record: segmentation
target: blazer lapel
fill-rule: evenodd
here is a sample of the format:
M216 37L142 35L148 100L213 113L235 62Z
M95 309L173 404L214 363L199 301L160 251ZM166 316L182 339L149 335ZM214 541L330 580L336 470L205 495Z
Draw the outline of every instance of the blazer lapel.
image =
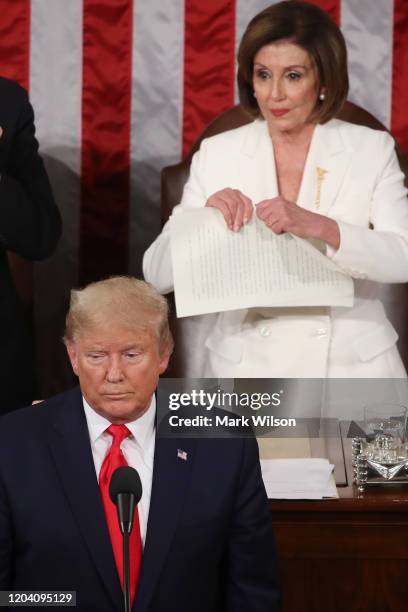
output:
M183 505L191 475L196 441L191 439L183 439L165 438L157 435L156 441L152 488L145 547L144 549L142 567L134 609L140 612L147 610L152 597L171 543ZM178 457L178 449L186 453L185 459Z
M61 484L65 492L68 503L76 520L93 562L100 576L102 584L115 606L119 606L123 596L117 572L96 476L85 415L83 409L81 392L78 388L72 395L72 402L65 401L49 431L49 444Z
M341 136L340 122L335 119L323 125L316 125L306 162L298 200L299 205L306 209L326 215L335 202L337 196L344 178L345 173L351 162L349 154Z
M318 124L315 128L305 165L304 171L297 203L304 208L326 215L336 199L346 172L351 162L349 152L341 136L341 122L337 120L332 120L323 125ZM241 152L237 160L242 192L249 196L255 204L264 199L279 196L273 147L269 134L266 122L260 119L253 122L244 141Z

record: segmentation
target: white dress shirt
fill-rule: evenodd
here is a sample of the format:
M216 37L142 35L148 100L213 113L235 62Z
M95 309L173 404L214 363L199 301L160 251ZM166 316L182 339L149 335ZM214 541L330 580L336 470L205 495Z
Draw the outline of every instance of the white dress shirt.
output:
M138 420L125 424L132 435L124 439L121 445L121 449L128 465L138 470L142 485L142 497L138 505L141 539L144 547L145 541L151 494L155 444L155 423L156 403L155 396L153 395L149 408ZM95 469L98 480L103 461L111 445L112 436L105 431L112 423L94 411L83 397L83 402L90 440Z

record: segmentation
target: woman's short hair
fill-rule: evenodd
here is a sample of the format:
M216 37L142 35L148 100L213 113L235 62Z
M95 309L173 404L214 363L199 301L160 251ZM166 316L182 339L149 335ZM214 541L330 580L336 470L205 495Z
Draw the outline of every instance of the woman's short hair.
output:
M166 298L159 294L150 284L132 277L118 276L92 283L81 289L71 291L70 305L66 320L66 325L64 337L64 342L73 342L89 330L108 328L113 325L117 325L143 332L152 334L158 338L161 353L171 353L173 348L173 342L168 322L168 304Z
M254 117L260 116L260 111L253 93L253 67L255 55L264 46L276 41L287 40L294 43L308 52L316 67L318 80L318 89L325 87L325 100L317 100L316 119L318 123L325 123L336 115L346 99L348 91L347 52L343 35L327 13L311 3L294 0L285 0L267 8L255 16L249 23L241 41L238 54L238 85L241 106Z

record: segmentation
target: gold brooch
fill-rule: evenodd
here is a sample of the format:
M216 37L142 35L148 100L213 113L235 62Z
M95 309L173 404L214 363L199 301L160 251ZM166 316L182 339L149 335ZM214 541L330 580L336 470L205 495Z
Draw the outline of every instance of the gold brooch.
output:
M315 207L316 210L319 210L320 206L321 192L322 184L326 175L328 171L322 168L318 167L316 167L316 172L317 184L316 188Z

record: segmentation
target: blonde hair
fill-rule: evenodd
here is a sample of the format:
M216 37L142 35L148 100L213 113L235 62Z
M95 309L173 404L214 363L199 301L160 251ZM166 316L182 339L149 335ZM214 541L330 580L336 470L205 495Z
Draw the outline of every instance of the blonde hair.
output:
M173 339L169 328L168 317L169 310L167 300L154 289L150 284L132 277L116 276L107 279L92 283L81 289L73 289L71 293L69 310L67 314L64 338L64 343L73 342L85 332L96 327L103 329L115 324L132 329L140 330L155 334L159 341L161 353L171 353L173 349Z

